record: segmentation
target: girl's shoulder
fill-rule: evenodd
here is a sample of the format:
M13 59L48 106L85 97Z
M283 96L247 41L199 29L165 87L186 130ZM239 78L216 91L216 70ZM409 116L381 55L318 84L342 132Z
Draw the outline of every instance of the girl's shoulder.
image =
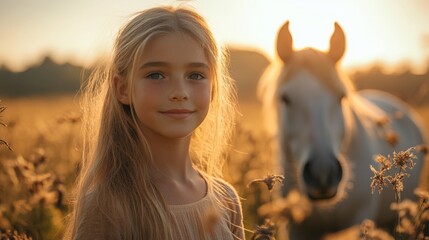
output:
M228 182L223 179L216 177L212 177L212 181L214 186L214 192L220 193L224 198L227 198L233 200L233 202L237 202L239 201L239 197L237 192L235 188Z
M237 237L233 239L244 239L243 223L242 210L239 196L237 192L233 186L225 180L218 178L213 178L214 185L216 185L220 188L217 192L215 188L215 192L220 195L226 211L230 229L235 237Z

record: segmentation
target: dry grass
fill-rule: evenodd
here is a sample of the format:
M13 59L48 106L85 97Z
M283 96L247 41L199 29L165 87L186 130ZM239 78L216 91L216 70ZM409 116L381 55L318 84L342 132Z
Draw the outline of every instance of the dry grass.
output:
M79 159L78 132L79 128L76 119L69 116L72 112L77 112L77 106L73 101L73 97L56 97L52 98L3 100L2 104L8 108L4 113L2 120L7 126L0 129L0 136L9 143L13 151L0 147L0 232L4 235L8 234L9 239L26 239L27 234L35 239L60 239L64 228L64 218L68 212L66 198L76 177L76 167ZM7 233L6 229L14 229L19 232L11 231Z

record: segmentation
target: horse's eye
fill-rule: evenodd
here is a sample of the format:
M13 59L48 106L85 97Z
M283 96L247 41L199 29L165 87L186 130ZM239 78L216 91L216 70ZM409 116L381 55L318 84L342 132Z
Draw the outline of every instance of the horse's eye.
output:
M291 102L289 97L288 96L283 94L282 96L281 94L281 99L282 103L287 104L285 105L290 105Z

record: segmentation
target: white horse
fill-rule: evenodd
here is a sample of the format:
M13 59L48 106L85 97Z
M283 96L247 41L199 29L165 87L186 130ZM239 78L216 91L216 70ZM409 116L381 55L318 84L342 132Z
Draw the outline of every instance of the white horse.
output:
M338 71L338 63L345 51L345 36L340 26L335 22L335 30L331 38L329 51L325 53L311 48L294 51L291 37L287 21L278 32L277 45L277 53L281 62L268 70L261 80L259 89L264 105L272 110L270 114L272 121L269 125L277 136L279 159L286 178L283 190L285 196L291 189L297 189L310 200L313 208L311 215L300 224L291 224L289 233L292 240L320 239L323 235L360 224L365 219L372 219L380 226L393 228L395 213L389 209L390 203L394 202L394 193L385 189L380 195L377 190L372 195L370 186L372 173L369 166L379 167L373 160L377 154L387 155L425 143L422 125L417 115L404 103L397 98L384 92L372 90L355 91L350 81ZM418 159L410 177L404 180L404 191L401 198L414 198L413 193L419 182L420 171L423 165L424 156L418 154Z

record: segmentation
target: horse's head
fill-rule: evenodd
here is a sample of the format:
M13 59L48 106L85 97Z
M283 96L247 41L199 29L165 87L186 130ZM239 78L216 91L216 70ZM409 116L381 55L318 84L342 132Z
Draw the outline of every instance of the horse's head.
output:
M336 65L343 55L345 50L345 36L340 26L336 23L334 32L331 38L329 51L325 53L311 48L295 51L292 45L292 39L287 22L283 25L278 34L277 45L277 52L283 64L277 79L276 90L272 92L277 103L278 131L281 151L288 168L293 168L291 172L286 168L285 175L294 172L297 185L310 199L319 200L334 199L338 194L342 182L344 182L346 165L342 152L347 129L344 117L344 99L349 90L350 86L342 80L337 71Z

